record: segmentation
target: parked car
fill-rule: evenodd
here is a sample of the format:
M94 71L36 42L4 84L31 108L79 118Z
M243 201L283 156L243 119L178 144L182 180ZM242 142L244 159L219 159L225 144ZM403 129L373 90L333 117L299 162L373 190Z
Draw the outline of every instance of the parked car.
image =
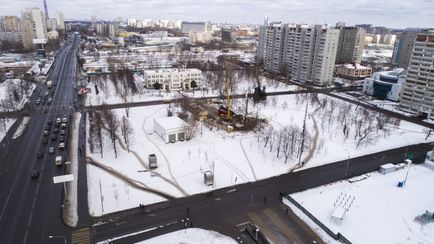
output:
M40 175L40 172L38 170L34 170L31 175L31 178L34 179L38 179Z

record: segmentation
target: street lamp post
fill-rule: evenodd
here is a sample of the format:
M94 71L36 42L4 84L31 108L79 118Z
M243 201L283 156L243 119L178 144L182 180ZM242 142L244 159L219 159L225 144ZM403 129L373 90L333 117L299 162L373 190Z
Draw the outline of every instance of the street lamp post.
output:
M56 239L54 238L61 239L59 238L63 239L64 243L64 244L68 244L67 243L65 236L53 236L51 235L47 237L50 239Z

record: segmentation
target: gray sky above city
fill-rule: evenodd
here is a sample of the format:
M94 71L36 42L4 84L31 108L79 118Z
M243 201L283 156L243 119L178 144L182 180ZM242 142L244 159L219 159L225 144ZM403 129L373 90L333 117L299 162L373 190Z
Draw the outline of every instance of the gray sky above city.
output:
M210 20L214 22L243 23L262 23L264 16L268 16L271 21L281 21L291 23L321 24L326 23L333 24L339 21L345 22L349 25L367 23L394 28L413 27L432 27L434 23L434 0L320 0L201 0L63 0L47 0L49 13L53 13L57 10L63 11L66 19L90 19L90 16L95 16L99 19L108 19L117 17L143 19L202 20ZM43 9L43 0L0 0L1 7L0 15L20 15L21 10L27 7L38 7Z

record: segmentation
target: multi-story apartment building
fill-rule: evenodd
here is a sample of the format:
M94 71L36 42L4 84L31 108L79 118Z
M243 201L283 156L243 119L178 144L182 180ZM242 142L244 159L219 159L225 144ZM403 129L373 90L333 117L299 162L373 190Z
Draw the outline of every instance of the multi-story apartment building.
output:
M273 22L266 26L264 33L264 69L269 72L276 73L282 73L283 63L284 45L285 31L286 25L280 22Z
M414 42L413 49L409 63L407 79L401 92L400 97L400 108L405 111L429 118L434 119L434 29L417 34Z
M33 28L33 22L30 20L20 20L19 22L20 30L22 37L23 48L29 50L34 48L33 39L35 38L35 34Z
M262 63L264 58L265 42L265 32L268 25L268 19L266 16L264 19L264 23L263 25L259 27L259 36L257 50L257 55L256 53L257 58L257 62Z
M16 16L4 16L4 21L3 19L4 25L5 32L19 32L18 17Z
M399 35L398 36L395 42L393 54L392 59L392 63L396 65L401 68L407 68L409 63L410 58L413 48L413 44L415 39L417 35L421 30L422 29L412 28L407 28L404 32Z
M54 17L56 20L57 24L57 28L60 30L65 30L64 16L63 13L64 12L58 11L55 12L55 17Z
M192 89L192 82L194 81L196 84L196 86L200 86L203 80L202 72L198 69L158 69L156 70L145 70L144 73L145 87L152 88L155 83L160 83L162 90L178 90L182 89L184 90L188 90Z
M319 85L326 85L332 81L335 61L339 37L339 29L332 29L318 25L314 26L304 25L285 25L279 22L269 24L264 34L264 50L264 69L269 72L283 74L293 79L305 82L312 82Z
M207 32L207 26L208 24L204 22L187 22L183 21L181 25L181 32L185 34L187 34L191 32Z
M31 11L31 17L34 24L34 30L36 39L47 39L47 27L45 14L38 8L32 8Z
M362 58L363 49L365 42L365 38L366 32L364 29L353 27L342 27L338 29L340 29L339 40L338 48L336 58L336 64L355 63L360 63Z

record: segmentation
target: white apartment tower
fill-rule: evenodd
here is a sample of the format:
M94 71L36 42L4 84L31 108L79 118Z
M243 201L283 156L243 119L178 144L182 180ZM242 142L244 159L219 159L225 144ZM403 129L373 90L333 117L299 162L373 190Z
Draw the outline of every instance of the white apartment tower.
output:
M283 65L283 56L285 32L286 25L280 22L273 22L266 26L264 33L264 69L270 72L275 73L281 73Z
M57 28L60 30L65 30L64 16L63 13L64 12L58 11L55 12L55 17L57 24Z
M47 27L45 14L38 8L32 8L31 10L31 14L32 20L34 24L34 28L36 39L47 39Z
M259 27L259 37L257 49L257 62L262 63L264 58L265 40L265 32L268 25L268 17L265 17L264 19L264 23L263 25Z
M413 49L409 63L407 79L401 92L400 97L400 108L405 111L429 118L434 119L434 29L417 34L413 45Z
M264 69L269 72L283 74L292 79L305 82L312 82L319 85L326 85L332 82L335 61L339 38L339 29L333 29L318 25L314 26L304 25L284 25L280 23L273 23L266 27L265 37Z

